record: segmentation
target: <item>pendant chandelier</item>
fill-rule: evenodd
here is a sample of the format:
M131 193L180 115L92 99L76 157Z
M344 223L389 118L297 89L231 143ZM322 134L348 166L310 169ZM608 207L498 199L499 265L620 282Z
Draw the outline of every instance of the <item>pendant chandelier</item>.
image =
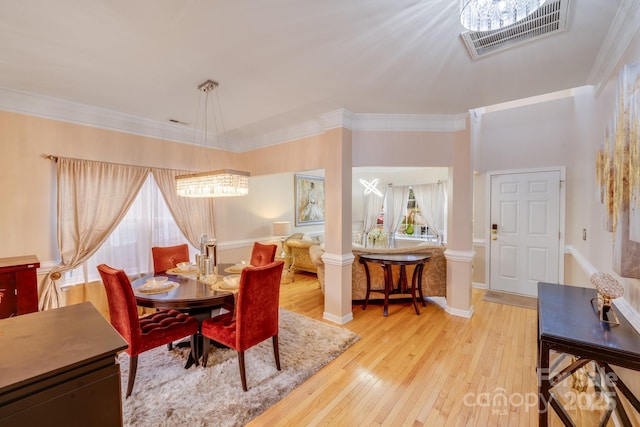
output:
M463 26L468 29L475 32L496 30L517 23L532 14L544 4L546 0L461 0L460 5L460 20Z
M176 188L178 196L187 197L224 197L243 196L248 194L248 190L249 172L227 169L176 176ZM204 136L204 144L206 147L206 140L208 131L207 126L207 110L211 99L211 95L218 86L218 83L212 80L207 80L198 86L198 90L205 93ZM224 128L222 124L222 136L224 137ZM217 125L214 113L214 123Z

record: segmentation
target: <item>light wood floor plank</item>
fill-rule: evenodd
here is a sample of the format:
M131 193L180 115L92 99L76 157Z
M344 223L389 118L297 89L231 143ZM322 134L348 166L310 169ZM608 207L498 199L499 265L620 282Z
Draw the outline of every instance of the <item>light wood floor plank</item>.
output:
M535 373L536 333L535 311L482 301L483 290L473 290L475 314L471 320L449 315L438 305L430 304L417 316L409 302L391 305L388 318L383 318L381 305L370 305L364 312L359 305L353 308L354 320L342 326L360 334L361 340L307 382L313 384L313 393L303 384L248 425L252 426L273 425L425 426L438 425L464 426L473 425L533 425L537 423L537 413L527 413L524 407L500 413L494 409L477 404L477 395L484 393L491 397L495 390L502 388L508 392L526 393L537 382ZM295 284L283 285L281 301L283 307L322 321L322 310L299 299L306 299L323 304L320 290L305 282L313 281L313 277L297 275Z

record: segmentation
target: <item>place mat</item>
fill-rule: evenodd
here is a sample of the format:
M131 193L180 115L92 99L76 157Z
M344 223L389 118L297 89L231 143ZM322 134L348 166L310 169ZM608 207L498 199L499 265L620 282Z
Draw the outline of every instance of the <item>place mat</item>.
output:
M166 293L175 289L179 286L179 283L168 281L167 286L153 287L145 287L146 285L139 286L134 290L138 293L148 295Z
M241 273L244 268L251 267L251 265L247 265L241 268L238 267L234 265L226 268L223 270L227 273L233 274L234 273L236 274Z
M234 288L229 288L223 287L223 281L217 281L217 282L209 284L210 288L214 290L232 293L234 295L238 293L239 289L238 287Z
M218 291L224 291L228 292L237 293L240 286L240 274L233 274L235 275L229 276L218 277L218 279L222 279L208 284L212 287L210 288ZM237 280L237 286L229 287L226 281L233 277Z
M174 268L166 270L167 275L168 274L180 274L185 275L196 274L197 272L197 268L195 268L188 270L183 270L177 267Z

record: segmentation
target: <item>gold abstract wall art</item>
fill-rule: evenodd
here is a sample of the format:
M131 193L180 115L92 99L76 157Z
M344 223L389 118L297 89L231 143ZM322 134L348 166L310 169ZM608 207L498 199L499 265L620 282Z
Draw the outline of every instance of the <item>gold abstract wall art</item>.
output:
M614 256L614 269L620 276L640 278L640 142L639 137L640 111L640 63L625 65L619 75L618 86L614 116L612 121L605 131L605 144L596 154L596 173L600 202L604 205L606 214L605 228L613 234Z

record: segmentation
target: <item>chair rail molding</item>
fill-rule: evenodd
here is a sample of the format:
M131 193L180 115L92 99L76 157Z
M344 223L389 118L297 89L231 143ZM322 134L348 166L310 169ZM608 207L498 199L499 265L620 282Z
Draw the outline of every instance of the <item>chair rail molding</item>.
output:
M613 303L620 312L640 334L640 314L636 308L631 305L624 295L623 297L614 300ZM587 275L590 276L599 270L589 262L587 258L582 255L573 245L565 245L565 253L571 255ZM617 275L612 272L612 273L617 279L624 280L624 278L617 277Z
M466 251L462 251L447 249L443 252L445 256L448 261L471 262L475 255L475 250Z
M325 252L321 257L325 264L339 266L343 266L350 265L354 262L355 257L352 252L347 253L343 254L336 254Z

